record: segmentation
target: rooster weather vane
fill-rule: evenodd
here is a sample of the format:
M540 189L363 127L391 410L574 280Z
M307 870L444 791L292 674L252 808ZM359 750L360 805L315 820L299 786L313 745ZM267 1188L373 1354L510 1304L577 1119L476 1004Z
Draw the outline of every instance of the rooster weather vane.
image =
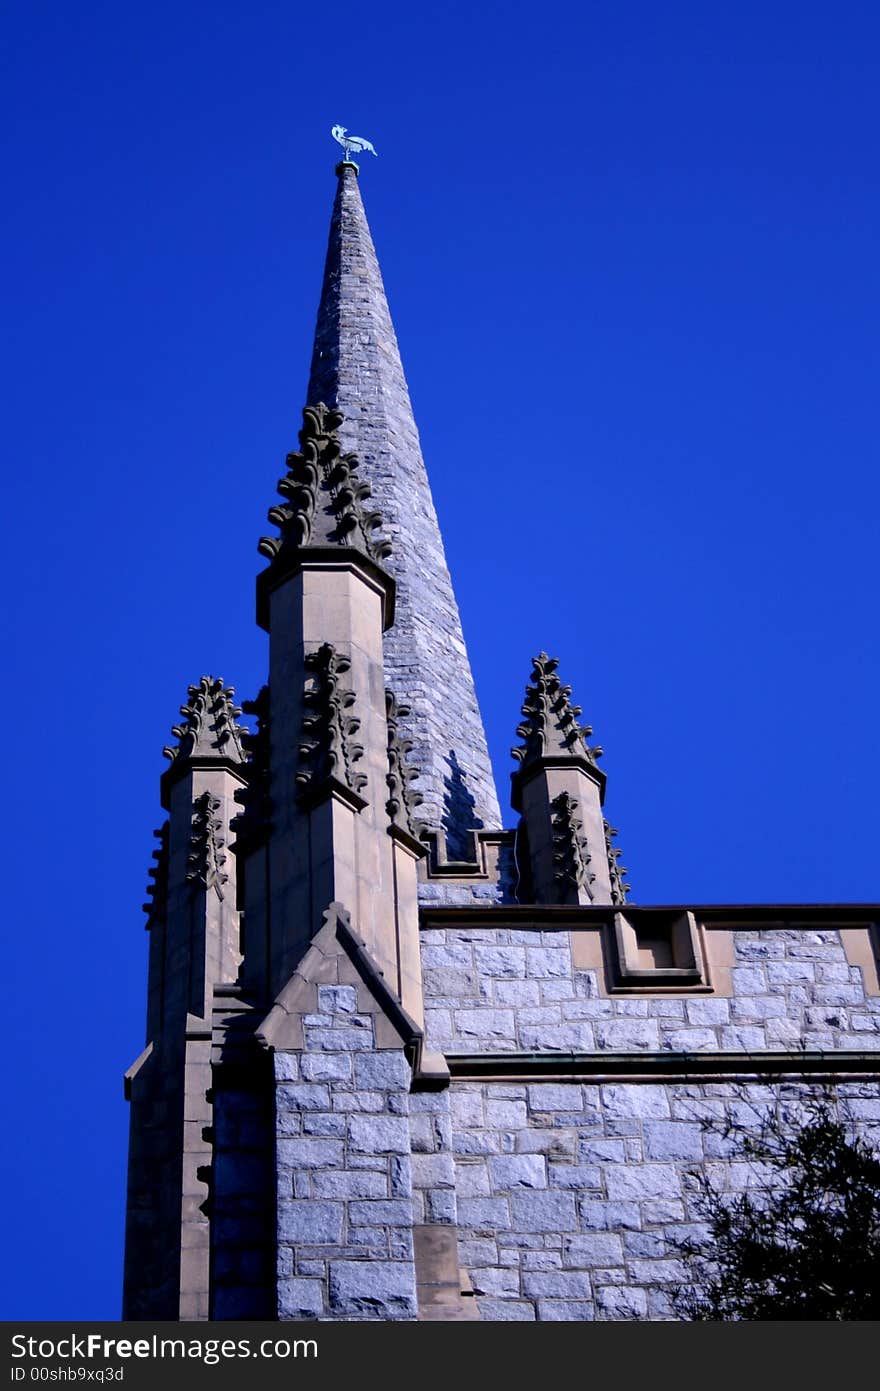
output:
M346 161L350 161L351 155L366 151L377 157L377 153L372 143L367 139L355 136L351 136L346 133L346 128L340 125L333 125L331 132L332 137L343 147Z

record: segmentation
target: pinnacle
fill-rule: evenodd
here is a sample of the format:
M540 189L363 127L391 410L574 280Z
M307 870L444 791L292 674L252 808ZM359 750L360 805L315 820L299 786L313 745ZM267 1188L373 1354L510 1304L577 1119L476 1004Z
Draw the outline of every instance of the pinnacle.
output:
M247 760L241 737L248 732L236 723L242 709L233 703L234 687L226 686L222 679L203 675L198 684L189 686L187 702L179 708L184 722L171 728L178 743L164 747L163 753L173 766L185 759L221 757L237 763L243 763Z
M612 846L612 841L619 833L605 818L603 824L611 887L612 904L619 906L626 903L628 895L631 891L631 886L624 880L628 872L626 867L618 863L622 855L621 851Z
M558 659L550 657L543 651L533 661L531 680L527 687L521 713L525 718L516 730L523 743L511 750L512 756L524 766L543 758L581 758L594 765L603 752L600 746L589 746L586 741L593 731L591 725L581 726L577 721L583 709L571 703L571 687L560 683L557 673Z
M299 452L287 455L288 472L279 480L278 490L285 502L269 509L268 518L281 532L280 537L263 537L258 550L272 562L304 547L348 546L357 548L379 564L386 558L391 549L389 541L374 538L373 533L381 524L380 512L363 506L371 494L370 485L359 477L357 457L352 453L343 452L338 434L343 418L342 412L321 402L304 408Z
M501 821L484 730L393 322L355 171L343 163L336 190L316 324L307 399L310 408L339 412L342 418L335 428L342 456L356 455L361 476L369 482L375 502L364 504L381 510L383 534L393 541L393 553L380 556L383 570L395 581L394 616L384 635L385 684L412 710L408 729L419 769L424 819L432 826L444 825L465 836L476 826L500 827ZM450 769L459 769L468 789L467 800L451 805ZM307 512L310 527L330 525L333 516L313 517L300 492L293 508ZM362 532L356 527L345 544L361 545ZM317 511L324 505L319 489ZM303 523L290 518L294 529Z

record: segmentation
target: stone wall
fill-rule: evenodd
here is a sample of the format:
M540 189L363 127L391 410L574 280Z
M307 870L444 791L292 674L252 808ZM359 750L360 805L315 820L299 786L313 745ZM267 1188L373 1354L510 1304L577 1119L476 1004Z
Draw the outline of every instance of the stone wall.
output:
M698 1172L708 1177L717 1188L734 1194L761 1180L755 1166L738 1158L736 1141L724 1138L718 1126L728 1115L747 1128L755 1126L763 1112L779 1103L796 1118L798 1104L811 1089L799 1085L679 1084L588 1084L572 1083L453 1083L451 1098L460 1256L472 1282L482 1320L569 1320L668 1319L676 1316L672 1301L675 1291L687 1282L687 1270L675 1242L703 1233L696 1197ZM840 1113L852 1120L857 1130L880 1147L880 1096L875 1082L839 1085Z
M713 993L637 997L604 993L603 974L596 969L578 969L573 962L570 931L469 927L425 930L421 935L427 1031L432 1047L451 1055L486 1048L496 1051L677 1051L790 1049L794 1048L880 1050L880 996L867 995L861 967L849 964L839 930L772 929L738 930L733 934L733 965L724 979L730 996Z
M413 1199L409 1125L411 1071L402 1049L376 1047L374 1014L358 1012L357 991L352 985L318 985L318 1011L303 1018L304 1050L275 1054L278 1218L278 1314L281 1319L398 1320L417 1317L412 1237Z

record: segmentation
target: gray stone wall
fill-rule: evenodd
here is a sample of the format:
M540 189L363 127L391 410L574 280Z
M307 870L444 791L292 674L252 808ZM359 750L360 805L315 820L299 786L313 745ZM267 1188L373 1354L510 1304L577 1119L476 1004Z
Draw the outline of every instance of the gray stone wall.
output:
M318 1012L303 1017L304 1051L276 1053L276 1159L278 1206L278 1315L280 1319L405 1320L417 1317L412 1237L413 1199L409 1122L411 1071L402 1049L376 1049L374 1022L377 1016L357 1011L357 992L352 985L318 985Z
M734 937L735 963L730 973L731 998L712 995L634 997L601 995L597 971L574 969L568 931L469 928L430 929L421 933L427 1031L432 1047L449 1054L490 1051L677 1051L790 1049L794 1048L880 1050L880 997L866 995L861 969L848 964L838 930L737 930Z
M700 1171L720 1189L734 1194L762 1181L754 1165L738 1157L736 1142L720 1135L719 1124L728 1114L748 1128L756 1125L764 1111L780 1104L795 1117L808 1088L790 1083L775 1087L723 1083L699 1085L589 1084L574 1082L453 1083L451 1097L460 1257L471 1278L482 1320L662 1320L676 1317L672 1298L689 1276L675 1243L685 1236L698 1237L704 1231L695 1199ZM845 1083L838 1088L840 1110L867 1139L880 1146L880 1097L875 1083Z

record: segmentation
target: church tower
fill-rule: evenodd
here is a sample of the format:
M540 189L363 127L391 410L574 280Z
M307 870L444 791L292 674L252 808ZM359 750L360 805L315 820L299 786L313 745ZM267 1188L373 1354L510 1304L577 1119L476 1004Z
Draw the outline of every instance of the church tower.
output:
M168 748L147 913L150 934L146 1047L125 1076L131 1111L124 1307L125 1319L518 1320L672 1317L671 1287L683 1278L674 1241L692 1219L693 1171L728 1162L704 1127L751 1087L765 1097L768 1077L806 1094L835 1076L848 1103L876 1106L880 1031L876 906L634 907L604 805L607 776L557 660L543 651L532 659L513 756L511 826L503 826L474 684L389 308L360 193L358 167L346 154L338 176L299 446L287 456L260 548L255 613L270 642L267 683L239 706L232 687L212 674L190 686Z

